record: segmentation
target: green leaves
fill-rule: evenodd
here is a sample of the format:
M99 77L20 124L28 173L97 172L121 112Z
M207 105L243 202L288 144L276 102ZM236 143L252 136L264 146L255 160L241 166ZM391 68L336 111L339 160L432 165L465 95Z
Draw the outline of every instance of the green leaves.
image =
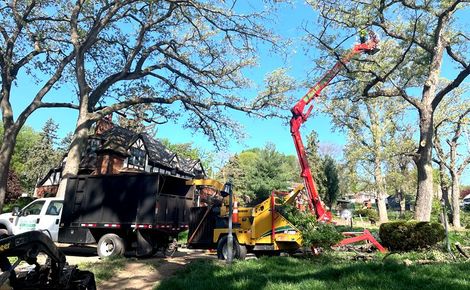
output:
M30 127L24 126L18 135L10 168L18 177L22 188L21 191L32 193L38 179L44 177L50 169L59 165L65 151L62 149L58 148L58 141L57 133L58 125L50 118L45 124L41 132L36 132ZM0 130L0 135L4 134Z
M295 156L287 156L278 152L273 144L267 144L263 149L257 148L244 151L232 157L219 173L222 179L231 178L234 183L236 193L242 200L246 204L255 204L267 198L272 190L287 190L292 186L294 182L299 182L298 174L299 170Z
M298 229L302 232L303 244L307 247L321 247L327 251L332 246L338 243L343 237L333 224L321 223L317 222L316 217L308 211L300 211L292 205L285 205L276 209Z

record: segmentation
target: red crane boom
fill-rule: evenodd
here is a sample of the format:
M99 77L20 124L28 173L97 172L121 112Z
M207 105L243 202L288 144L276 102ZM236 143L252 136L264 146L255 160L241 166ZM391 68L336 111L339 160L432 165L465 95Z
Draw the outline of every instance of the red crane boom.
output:
M369 30L369 39L366 39L365 35L361 35L361 43L357 43L345 56L336 62L332 69L325 73L322 77L296 104L291 110L293 115L290 122L291 133L293 138L299 161L301 168L301 176L304 180L304 183L308 193L309 210L315 214L318 220L327 222L332 220L331 212L328 212L323 206L316 188L308 162L300 131L301 126L308 118L313 108L313 104L304 112L306 106L315 98L319 96L321 92L339 72L343 67L347 63L357 54L365 53L372 54L378 51L377 46L379 41L375 33Z

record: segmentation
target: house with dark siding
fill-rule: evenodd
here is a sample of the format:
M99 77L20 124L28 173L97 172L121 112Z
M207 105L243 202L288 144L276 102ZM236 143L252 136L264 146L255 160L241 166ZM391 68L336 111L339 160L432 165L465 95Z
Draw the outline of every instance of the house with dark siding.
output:
M166 148L161 142L144 133L137 133L125 128L118 126L111 121L111 118L105 118L97 123L92 134L89 137L86 150L81 160L78 174L94 175L117 174L125 172L159 173L188 179L206 176L205 171L200 160L195 160L182 157ZM38 197L51 196L55 196L61 179L63 166L66 162L65 158L59 166L50 170L45 177L38 181L35 189L34 196Z

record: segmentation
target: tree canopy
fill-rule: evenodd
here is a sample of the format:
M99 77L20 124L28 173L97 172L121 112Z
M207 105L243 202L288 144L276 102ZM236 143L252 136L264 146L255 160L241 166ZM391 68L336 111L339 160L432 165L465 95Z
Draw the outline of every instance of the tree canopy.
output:
M219 178L224 180L231 179L234 185L234 189L237 194L245 204L255 204L267 198L273 190L288 190L293 187L294 183L300 183L298 164L295 156L284 155L278 152L273 144L269 144L262 148L256 148L245 150L240 153L233 156L218 174Z

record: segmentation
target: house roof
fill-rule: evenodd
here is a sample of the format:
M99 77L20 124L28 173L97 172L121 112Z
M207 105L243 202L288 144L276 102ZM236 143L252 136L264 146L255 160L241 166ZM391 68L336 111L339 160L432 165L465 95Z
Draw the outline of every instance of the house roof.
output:
M176 170L183 173L194 176L205 174L204 169L200 161L200 160L187 159L180 156L166 148L161 142L153 138L149 135L145 133L137 133L125 128L114 125L113 127L97 136L96 137L100 138L102 141L99 151L107 151L109 150L125 156L129 156L128 149L140 138L143 142L150 161L155 164L170 170Z
M115 126L110 129L106 131L99 135L99 136L103 141L101 145L100 150L110 150L124 155L128 155L127 151L129 146L135 141L136 137L136 133L124 128L117 126Z

